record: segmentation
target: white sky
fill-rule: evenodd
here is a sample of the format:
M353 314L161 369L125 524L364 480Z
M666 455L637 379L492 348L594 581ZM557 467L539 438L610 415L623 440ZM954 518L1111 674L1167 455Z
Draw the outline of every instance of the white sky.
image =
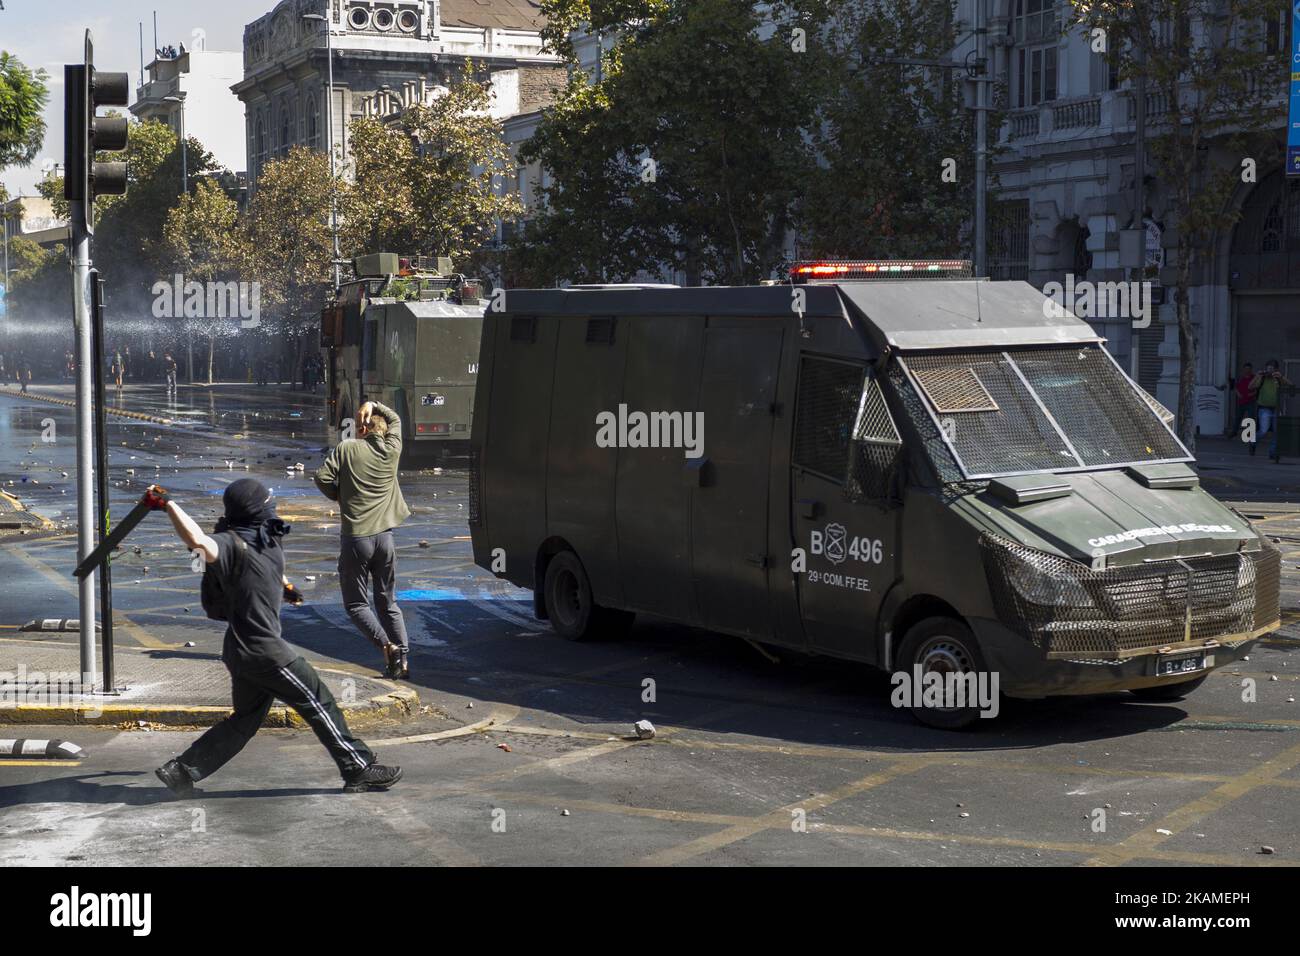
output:
M241 51L244 26L273 9L277 0L81 0L0 0L0 49L18 57L27 67L47 70L50 95L45 111L47 127L42 151L30 167L9 167L0 172L0 180L12 195L34 195L43 160L63 163L63 65L82 62L84 30L90 28L94 39L96 67L104 70L129 72L133 99L140 80L139 23L144 25L144 63L153 59L153 13L157 12L158 46L185 44L190 49L194 30L204 30L208 50ZM319 0L323 11L327 0Z

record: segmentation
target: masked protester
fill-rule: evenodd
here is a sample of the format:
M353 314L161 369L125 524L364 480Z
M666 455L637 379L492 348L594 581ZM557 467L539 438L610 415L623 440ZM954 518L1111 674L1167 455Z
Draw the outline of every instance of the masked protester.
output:
M291 707L307 722L338 765L346 793L388 789L401 778L401 768L380 765L364 742L353 737L332 695L311 666L282 639L279 615L283 597L297 595L284 576L285 558L281 541L291 527L276 516L270 491L254 478L234 481L223 494L225 513L212 536L204 534L196 523L157 486L152 486L143 499L152 509L165 511L186 548L201 551L213 578L212 595L204 584L204 603L211 616L217 616L207 604L219 603L227 621L222 658L231 676L233 713L201 736L185 752L156 770L158 776L177 796L190 796L195 782L209 776L236 755L258 731L276 697Z

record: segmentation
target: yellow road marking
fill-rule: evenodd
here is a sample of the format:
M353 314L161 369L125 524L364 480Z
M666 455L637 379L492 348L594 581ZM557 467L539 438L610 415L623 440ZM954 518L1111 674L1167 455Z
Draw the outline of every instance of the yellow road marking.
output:
M807 812L818 810L929 766L930 761L924 758L904 757L893 765L824 794L791 803L748 821L665 850L654 853L641 860L642 864L660 866L678 864L729 845L776 826L790 826L793 811L800 810Z
M0 768L11 766L78 766L83 762L79 760L43 760L39 759L27 760L0 758Z
M1222 784L1210 792L1176 809L1155 824L1146 827L1112 847L1108 847L1087 861L1085 865L1116 865L1128 862L1135 858L1148 856L1164 842L1211 814L1258 787L1268 783L1300 764L1300 745L1296 745L1261 763L1251 770ZM1170 832L1164 834L1158 833L1159 828Z

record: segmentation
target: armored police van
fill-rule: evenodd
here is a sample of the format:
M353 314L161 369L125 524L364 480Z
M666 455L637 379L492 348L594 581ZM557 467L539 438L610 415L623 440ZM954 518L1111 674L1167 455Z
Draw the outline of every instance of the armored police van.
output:
M325 360L330 426L341 429L365 400L377 400L396 410L405 425L403 458L412 461L435 458L449 449L464 448L471 432L483 308L478 297L478 282L453 273L449 259L428 260L379 252L354 259L355 280L341 285L335 304L323 311L321 342Z
M470 524L476 563L535 594L535 613L568 639L599 638L643 612L764 643L875 664L899 679L993 678L1002 694L1025 698L1130 690L1147 699L1177 699L1279 625L1280 554L1274 545L1200 487L1192 457L1168 426L1169 415L1117 366L1092 328L1024 282L973 281L961 263L800 264L791 284L724 288L580 287L562 290L510 290L485 320L471 449ZM932 726L961 727L989 710L949 696L927 703L917 694L902 703Z

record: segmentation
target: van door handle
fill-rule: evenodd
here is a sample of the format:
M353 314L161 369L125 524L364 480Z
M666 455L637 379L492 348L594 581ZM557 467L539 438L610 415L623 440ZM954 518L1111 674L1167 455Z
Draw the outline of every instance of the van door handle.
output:
M814 499L798 499L796 503L799 507L799 515L806 519L816 519L822 511L822 503Z

